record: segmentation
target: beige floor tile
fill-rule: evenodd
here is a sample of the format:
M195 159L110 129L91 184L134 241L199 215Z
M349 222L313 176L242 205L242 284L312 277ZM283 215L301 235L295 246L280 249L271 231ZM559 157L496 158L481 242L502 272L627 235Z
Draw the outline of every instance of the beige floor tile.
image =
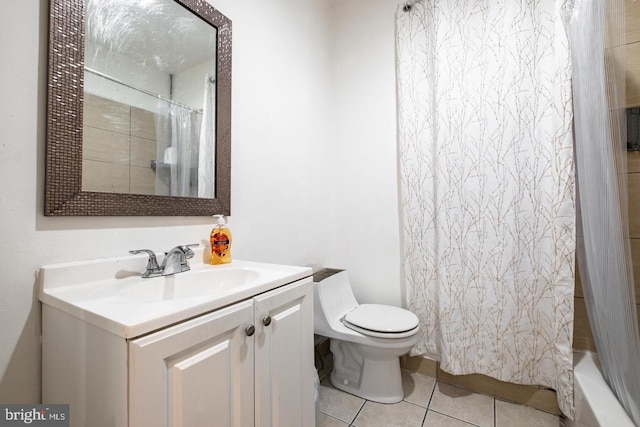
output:
M404 399L405 401L427 408L435 386L436 379L419 373L402 370L402 377L404 393L405 394Z
M457 419L439 413L431 410L430 409L427 413L423 427L472 427L473 425Z
M495 405L496 427L510 427L516 425L519 427L557 427L565 425L563 419L551 414L522 405L496 400Z
M350 425L339 420L322 413L319 413L317 419L317 427L344 427Z
M367 401L353 423L354 427L391 427L395 426L412 427L416 427L420 426L426 413L426 409L422 407L403 401L393 404L384 404L375 402Z
M445 383L437 382L429 409L467 422L482 427L494 427L494 411L493 398L488 396L468 391Z
M319 393L319 411L334 418L348 423L352 422L364 404L365 400L360 398L336 389L331 385L328 377L321 382Z

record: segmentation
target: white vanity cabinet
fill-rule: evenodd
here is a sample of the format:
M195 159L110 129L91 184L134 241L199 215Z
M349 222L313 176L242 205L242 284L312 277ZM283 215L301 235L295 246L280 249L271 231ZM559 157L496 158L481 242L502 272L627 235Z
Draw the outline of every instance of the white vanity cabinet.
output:
M253 303L251 299L132 341L129 345L129 402L129 426L205 426L209 425L232 426L252 426L254 421L254 337L245 335L245 328L249 328L254 322Z
M312 328L312 290L310 281L282 287L234 305L132 341L129 346L130 374L130 427L159 426L313 426L315 422L313 377Z
M61 309L43 302L43 403L70 403L70 421L72 427L251 426L315 426L313 346L313 290L310 276L295 281L239 299L232 303L136 336L121 336L115 327L100 327L102 320L60 304Z

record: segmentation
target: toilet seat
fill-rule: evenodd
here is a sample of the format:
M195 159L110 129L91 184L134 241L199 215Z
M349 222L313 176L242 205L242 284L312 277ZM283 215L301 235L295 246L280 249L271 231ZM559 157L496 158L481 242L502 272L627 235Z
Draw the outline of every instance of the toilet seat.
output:
M387 305L371 304L363 304L358 306L344 316L341 320L346 327L368 336L384 338L402 338L414 335L419 325L419 320L417 316L410 311L397 307Z

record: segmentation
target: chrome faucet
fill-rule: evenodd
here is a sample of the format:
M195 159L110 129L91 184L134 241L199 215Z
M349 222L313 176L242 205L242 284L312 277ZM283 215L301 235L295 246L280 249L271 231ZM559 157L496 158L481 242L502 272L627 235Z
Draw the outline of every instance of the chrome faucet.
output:
M165 252L165 256L161 266L162 274L164 276L171 275L190 270L187 260L193 258L195 254L190 248L199 246L196 244L191 244L189 245L182 245L174 247L169 252Z
M144 249L133 250L129 251L132 254L147 253L149 257L146 268L146 271L142 274L142 278L148 278L171 275L190 270L187 260L194 257L195 253L189 248L199 246L199 244L190 244L177 246L166 252L164 259L161 265L158 265L157 259L155 254L152 250Z
M163 272L162 268L158 264L155 253L151 250L147 249L141 249L135 250L128 251L132 254L147 253L149 257L146 268L146 271L142 274L142 278L148 278L161 276Z

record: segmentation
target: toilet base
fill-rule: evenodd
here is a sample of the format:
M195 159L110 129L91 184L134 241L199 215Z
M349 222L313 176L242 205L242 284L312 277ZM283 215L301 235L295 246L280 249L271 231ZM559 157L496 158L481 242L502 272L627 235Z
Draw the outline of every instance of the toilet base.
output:
M330 376L331 384L338 389L368 400L383 403L396 403L402 401L404 397L399 358L403 354L409 349L371 347L366 345L347 342L331 338L330 347L333 357L334 368Z

